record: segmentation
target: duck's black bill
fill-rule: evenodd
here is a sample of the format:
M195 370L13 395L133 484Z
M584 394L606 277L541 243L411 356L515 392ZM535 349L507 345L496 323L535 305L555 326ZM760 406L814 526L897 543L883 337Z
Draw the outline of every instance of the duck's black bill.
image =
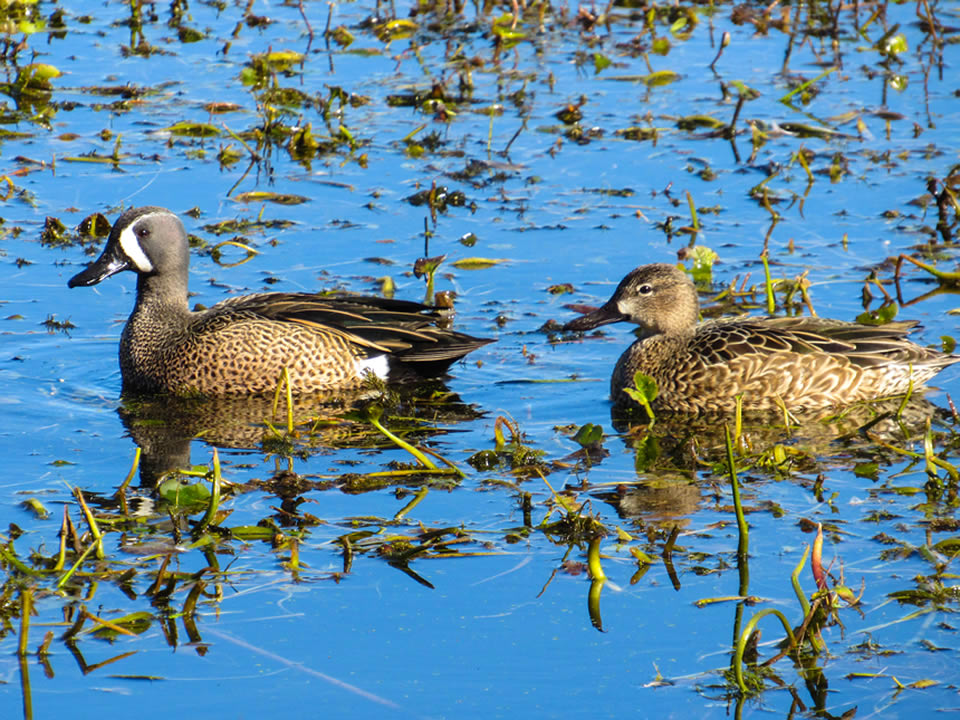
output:
M593 311L571 321L565 324L562 329L565 331L586 331L604 325L619 322L627 319L626 316L615 307L606 304Z
M85 270L72 277L68 282L68 287L88 286L96 284L117 273L131 268L132 266L129 260L117 250L115 246L108 245L99 258L88 266Z

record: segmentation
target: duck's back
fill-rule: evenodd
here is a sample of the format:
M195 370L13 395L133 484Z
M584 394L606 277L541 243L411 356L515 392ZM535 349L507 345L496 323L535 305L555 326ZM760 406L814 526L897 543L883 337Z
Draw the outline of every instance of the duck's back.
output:
M610 390L617 405L631 404L622 387L632 387L634 372L643 372L656 380L659 391L654 407L684 412L728 411L734 408L737 395L742 395L745 408L774 409L782 403L790 409L815 409L904 393L912 382L916 389L947 365L960 359L912 343L905 335L915 323L905 322L874 326L810 317L790 318L737 318L703 322L684 335L657 335L635 342L621 357L614 372Z

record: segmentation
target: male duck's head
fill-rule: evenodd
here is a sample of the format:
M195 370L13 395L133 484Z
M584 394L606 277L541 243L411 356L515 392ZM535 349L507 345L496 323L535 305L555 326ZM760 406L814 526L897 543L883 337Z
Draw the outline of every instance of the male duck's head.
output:
M147 206L128 210L119 217L113 226L105 247L99 258L68 281L68 287L91 286L123 270L132 270L142 277L171 273L186 274L189 262L189 249L183 224L177 216L168 210L160 207Z

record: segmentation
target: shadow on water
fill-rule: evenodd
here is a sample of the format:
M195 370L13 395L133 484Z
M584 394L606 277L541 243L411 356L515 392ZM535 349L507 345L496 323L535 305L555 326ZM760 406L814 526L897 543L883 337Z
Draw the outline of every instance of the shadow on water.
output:
M131 439L141 450L139 473L141 487L152 488L167 472L191 468L190 450L194 441L201 441L211 447L250 452L256 456L302 457L329 449L379 449L395 446L370 423L369 412L371 405L386 413L385 422L395 434L415 442L448 433L451 426L476 420L482 414L452 393L439 380L386 388L378 392L362 391L324 395L299 395L276 399L265 396L226 398L177 398L157 396L124 397L118 413Z
M657 524L686 523L698 510L705 494L723 495L712 476L702 471L718 469L726 462L726 434L731 433L738 457L748 469L775 479L815 477L829 470L846 471L869 477L879 474L879 464L892 464L908 456L916 464L923 456L897 449L921 441L932 432L951 434L952 414L923 397L885 399L816 413L782 415L768 412L747 412L738 420L733 416L686 416L662 413L652 425L641 409L626 413L614 407L611 420L625 445L633 451L637 479L617 483L612 487L594 487L589 494L610 504L621 518L651 521Z

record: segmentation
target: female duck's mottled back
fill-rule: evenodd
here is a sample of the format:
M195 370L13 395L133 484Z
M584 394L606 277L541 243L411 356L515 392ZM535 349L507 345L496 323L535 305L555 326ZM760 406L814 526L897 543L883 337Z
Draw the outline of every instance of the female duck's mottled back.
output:
M180 395L243 395L273 392L285 367L295 393L359 388L370 371L385 379L440 375L456 360L490 341L437 327L436 321L442 316L433 308L418 303L370 297L327 297L306 293L263 293L230 298L204 311L191 312L188 306L189 243L179 217L161 207L142 207L125 211L115 222L102 255L85 270L69 280L69 287L89 286L125 269L138 273L136 304L121 337L119 353L124 392L168 392Z
M632 388L636 371L654 378L660 390L652 408L687 413L726 412L735 408L736 396L742 395L744 407L761 410L778 408L781 403L791 410L811 410L906 393L912 380L914 390L959 358L916 345L905 337L914 322L870 326L815 317L780 318L746 317L698 322L699 305L695 287L683 270L668 264L652 264L636 268L622 280L610 300L598 309L566 324L563 329L581 331L617 321L633 322L641 328L641 337L619 358L611 380L611 396L618 407L637 406L623 388Z

